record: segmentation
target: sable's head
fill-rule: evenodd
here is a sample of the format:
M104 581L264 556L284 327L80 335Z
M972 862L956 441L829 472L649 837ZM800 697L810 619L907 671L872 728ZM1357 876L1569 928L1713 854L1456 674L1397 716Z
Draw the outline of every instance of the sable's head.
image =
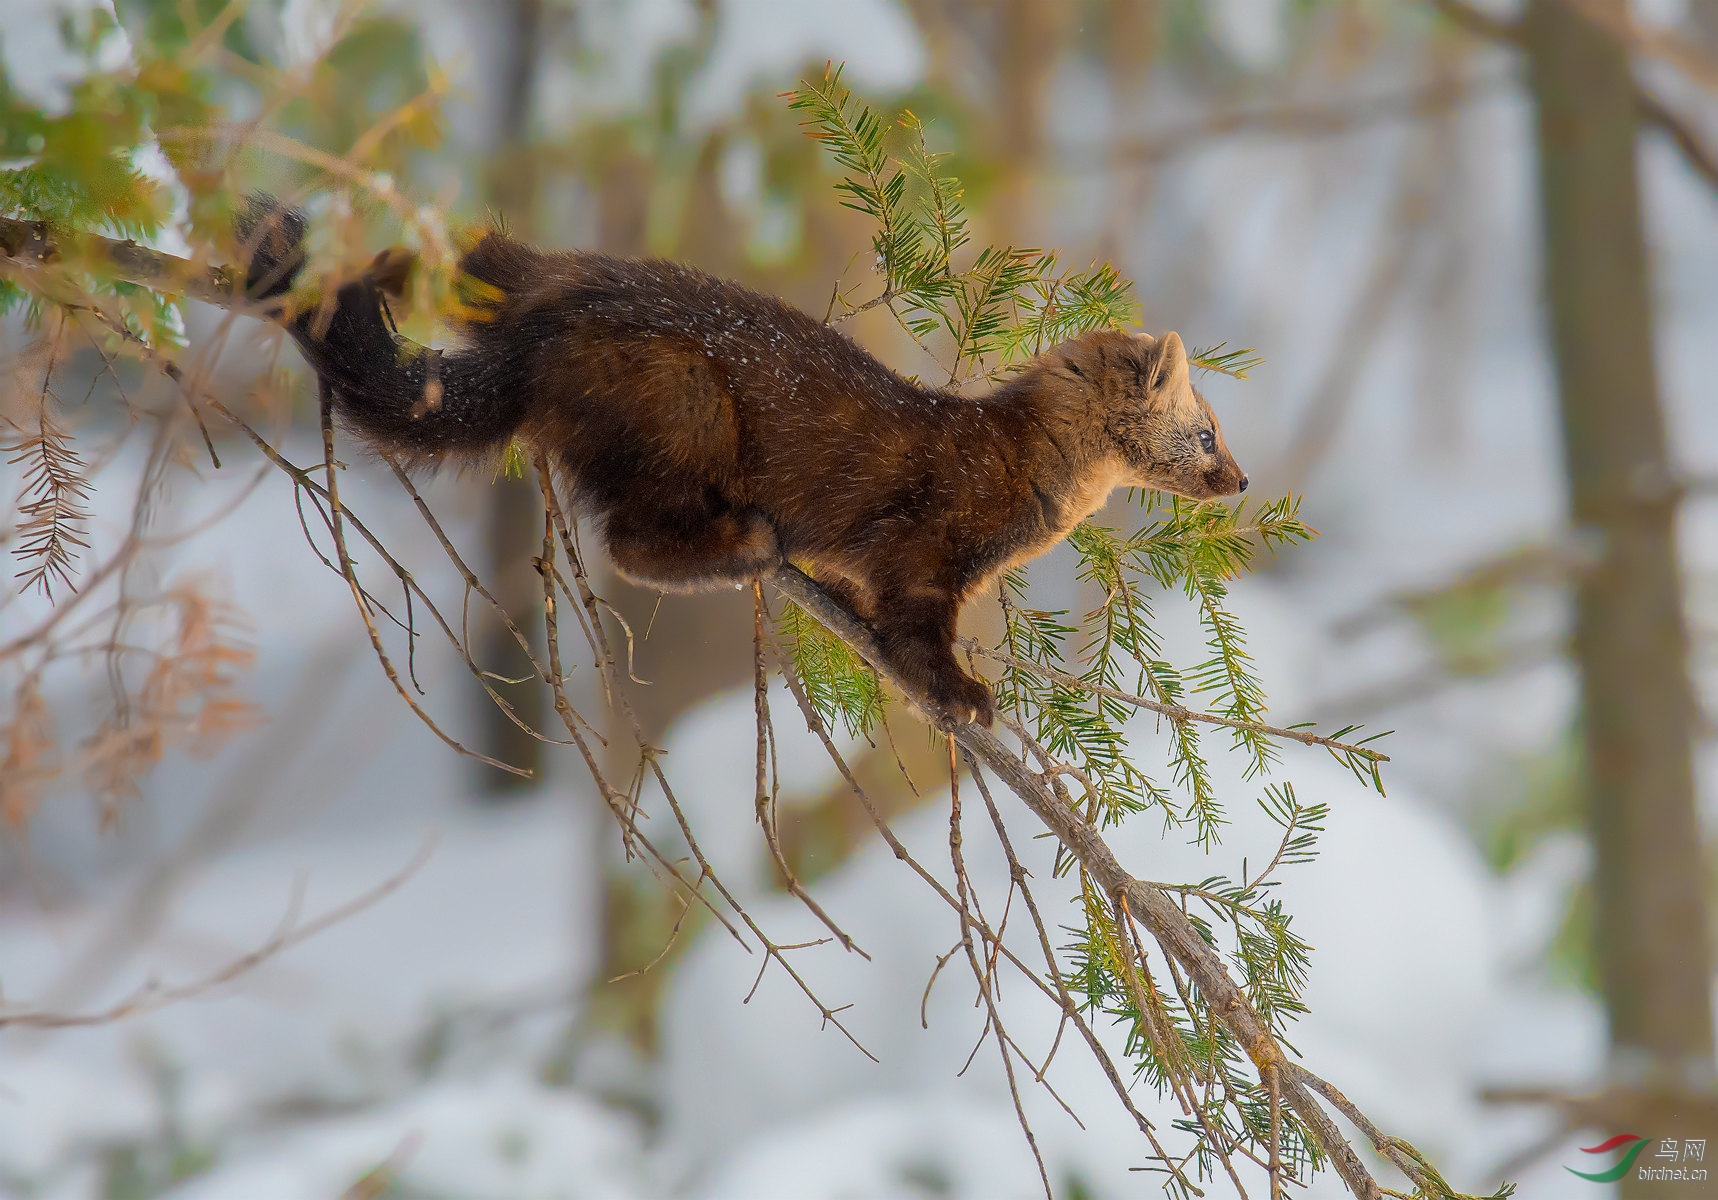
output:
M1171 331L1160 338L1105 330L1088 333L1059 346L1047 355L1049 368L1066 385L1076 381L1098 396L1107 434L1119 451L1128 471L1127 485L1163 491L1196 500L1232 495L1245 490L1249 481L1228 450L1211 407L1192 385L1185 348L1179 335Z

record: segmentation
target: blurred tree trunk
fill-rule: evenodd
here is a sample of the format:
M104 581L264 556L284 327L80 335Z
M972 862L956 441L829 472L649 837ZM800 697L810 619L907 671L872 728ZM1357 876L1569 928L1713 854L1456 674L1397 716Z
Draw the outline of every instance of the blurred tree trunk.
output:
M493 205L519 237L535 236L536 180L532 156L526 144L543 14L543 0L504 0L492 9L500 51L496 58L499 101L496 125L499 145L491 159L487 189ZM519 629L535 644L542 639L542 582L531 563L541 544L543 512L537 481L528 469L523 479L502 476L483 488L486 570L484 577ZM481 691L477 697L482 714L480 749L489 756L535 772L529 779L479 765L482 794L495 799L516 795L538 783L544 760L543 743L524 731ZM506 627L486 612L477 628L475 658L486 670L524 683L510 684L491 679L491 685L508 700L521 721L541 731L546 717L545 690L534 677L531 663Z
M1434 39L1427 49L1424 68L1428 87L1449 101L1425 119L1428 184L1425 189L1424 238L1430 242L1432 264L1422 297L1423 317L1413 399L1415 442L1446 461L1462 448L1466 415L1461 398L1469 393L1476 338L1471 290L1475 262L1473 165L1463 127L1466 117L1459 99L1468 86L1472 42L1464 37L1447 36Z
M1158 53L1162 0L1109 0L1103 52L1112 91L1119 100L1137 98Z
M1537 107L1545 288L1561 409L1569 507L1577 544L1589 558L1576 583L1575 646L1579 669L1590 828L1596 860L1597 953L1610 1026L1612 1084L1660 1100L1647 1106L1668 1119L1713 1086L1713 1029L1709 952L1691 746L1695 714L1676 540L1677 497L1656 386L1649 279L1637 180L1635 91L1627 52L1561 0L1531 0L1526 25L1531 84ZM1653 1186L1630 1179L1622 1185L1625 1196Z
M999 177L989 222L998 233L997 241L1031 244L1038 176L1047 142L1046 95L1076 9L1064 0L1004 0L998 9L994 71L997 161Z
M1689 0L1688 9L1688 18L1692 33L1708 51L1718 51L1718 0Z

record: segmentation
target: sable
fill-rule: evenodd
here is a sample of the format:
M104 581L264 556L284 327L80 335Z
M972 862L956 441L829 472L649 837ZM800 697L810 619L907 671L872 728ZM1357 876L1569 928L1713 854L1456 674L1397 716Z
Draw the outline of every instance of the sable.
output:
M992 692L959 668L952 650L959 608L1001 571L1044 552L1103 504L1115 486L1136 486L1203 500L1247 487L1206 400L1192 387L1182 339L1104 330L1083 335L1039 355L1014 377L982 397L920 386L898 376L841 332L776 299L672 262L538 251L491 231L461 259L462 348L430 351L394 334L382 301L402 288L412 263L399 251L384 251L363 274L290 318L289 326L308 362L332 392L342 421L365 440L418 463L489 458L517 437L547 456L565 493L596 521L615 566L630 579L666 591L696 591L742 584L791 560L870 626L888 663L960 721L993 722ZM288 292L301 265L302 217L259 198L240 231L250 255L246 290L259 300Z

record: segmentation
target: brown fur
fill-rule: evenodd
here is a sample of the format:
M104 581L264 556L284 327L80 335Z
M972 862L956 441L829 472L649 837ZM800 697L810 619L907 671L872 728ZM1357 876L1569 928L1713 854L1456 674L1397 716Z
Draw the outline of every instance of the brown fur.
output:
M373 442L422 461L493 454L516 436L547 452L566 491L598 521L616 568L639 583L676 592L740 585L786 559L803 566L874 629L890 665L959 720L993 720L991 691L959 669L951 648L960 606L1005 569L1048 550L1120 485L1157 489L1197 499L1231 494L1247 486L1205 401L1192 386L1182 340L1108 331L1089 333L1041 354L1011 380L979 398L918 386L892 373L844 334L773 298L676 264L537 252L492 232L466 256L469 347L442 355L393 338L380 314L379 283L397 286L397 270L341 288L333 317L294 330L310 361L334 392L344 421Z

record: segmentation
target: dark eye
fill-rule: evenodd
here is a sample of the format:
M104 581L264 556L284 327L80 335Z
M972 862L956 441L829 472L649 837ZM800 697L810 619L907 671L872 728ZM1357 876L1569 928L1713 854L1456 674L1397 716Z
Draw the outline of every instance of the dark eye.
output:
M1208 430L1201 430L1198 436L1200 443L1204 451L1208 453L1213 452L1215 445L1215 440L1212 432Z

